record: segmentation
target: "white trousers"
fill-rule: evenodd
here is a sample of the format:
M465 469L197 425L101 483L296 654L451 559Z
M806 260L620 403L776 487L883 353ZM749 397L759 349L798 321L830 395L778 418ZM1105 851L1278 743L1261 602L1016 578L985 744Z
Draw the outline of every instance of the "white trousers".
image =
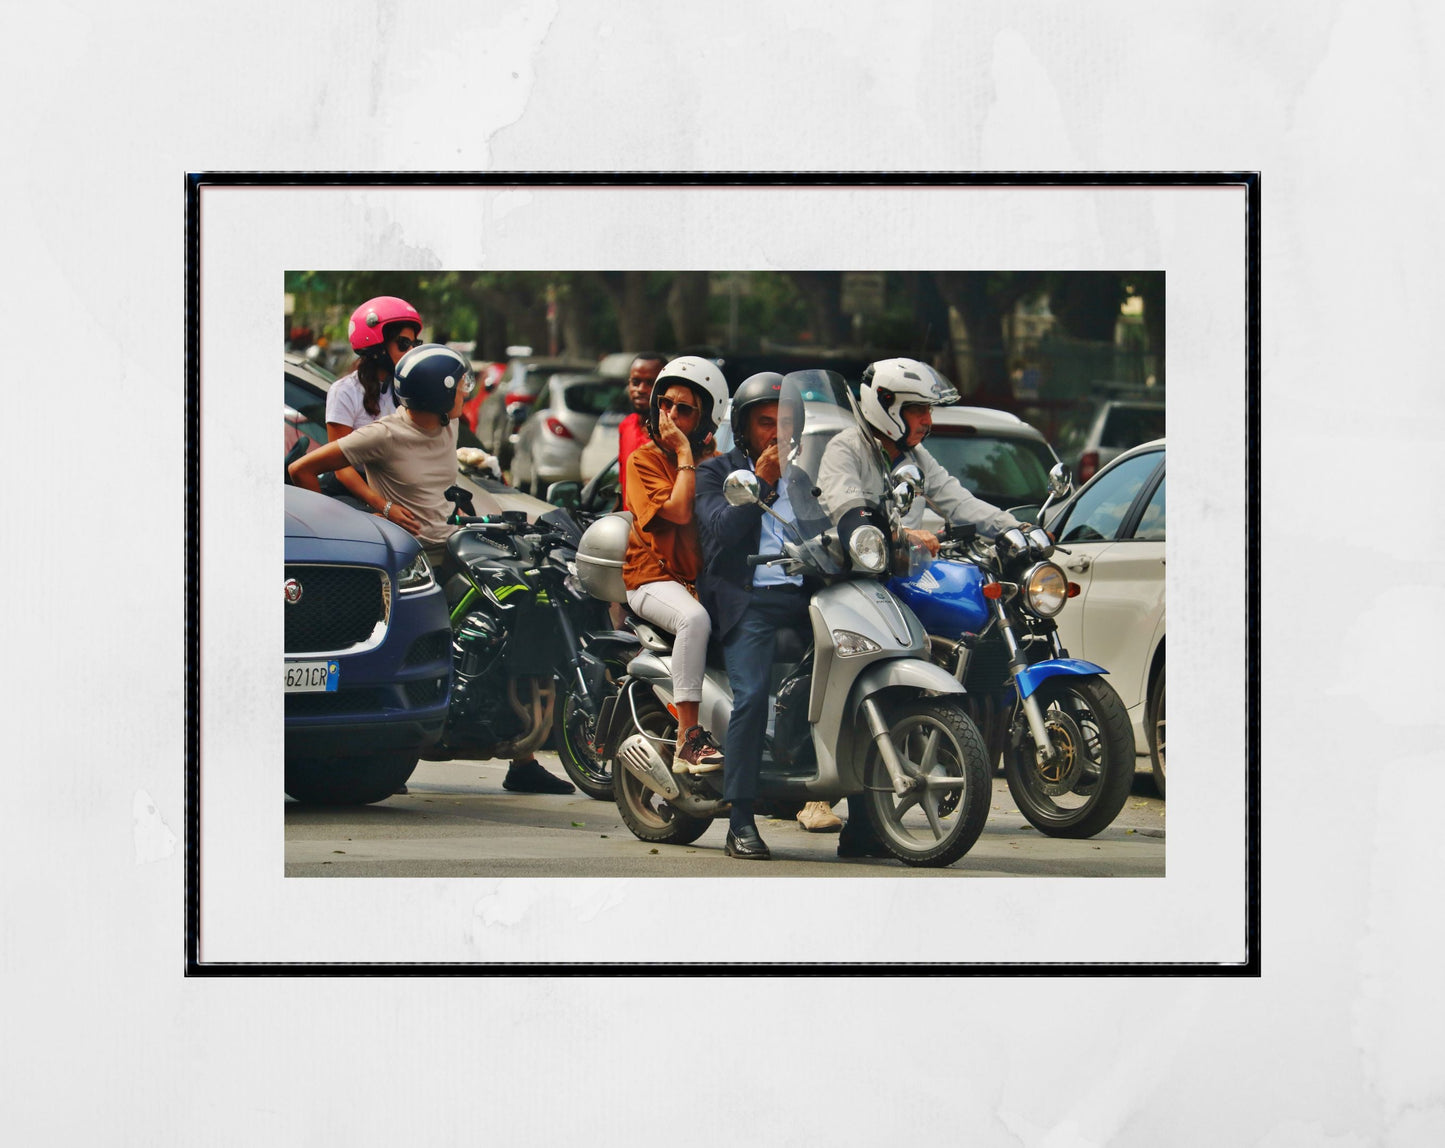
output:
M710 620L706 609L678 582L667 580L653 582L627 592L627 603L635 613L675 635L672 662L674 700L681 702L700 701L710 630Z

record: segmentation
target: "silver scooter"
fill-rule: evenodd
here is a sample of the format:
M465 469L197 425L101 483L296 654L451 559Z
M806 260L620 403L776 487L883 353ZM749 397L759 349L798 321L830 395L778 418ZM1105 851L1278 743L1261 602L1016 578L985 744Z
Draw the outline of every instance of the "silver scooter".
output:
M788 524L765 505L789 538L781 553L749 556L750 564L778 564L788 574L803 574L813 585L807 631L779 631L773 668L771 719L759 776L758 806L779 808L864 794L868 820L890 854L909 865L936 867L950 865L969 850L982 832L992 797L985 746L961 699L962 684L931 661L928 635L914 614L885 588L880 578L906 568L910 558L900 520L919 489L913 477L890 478L878 460L889 531L868 524L853 531L845 549L817 501L819 468L828 440L859 420L841 377L830 371L804 371L785 377L779 405L779 443L788 461L784 476L798 522ZM671 668L671 636L635 617L632 624L644 646L598 720L599 751L613 761L614 796L622 818L636 836L649 842L682 845L695 841L728 806L722 797L723 773L674 773L671 769L676 730ZM724 740L733 700L725 668L711 659L704 676L699 721ZM750 470L730 473L723 492L731 505L760 503L758 482Z

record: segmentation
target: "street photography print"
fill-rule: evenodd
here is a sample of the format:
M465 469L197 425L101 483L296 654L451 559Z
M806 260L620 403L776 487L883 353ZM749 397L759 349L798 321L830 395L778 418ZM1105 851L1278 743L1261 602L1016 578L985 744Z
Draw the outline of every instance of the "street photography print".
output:
M846 966L954 970L1248 973L1258 965L1257 754L1251 476L1257 470L1257 332L1250 319L1257 185L1251 177L961 177L859 184L640 184L482 177L424 186L193 179L192 564L189 971L679 972L714 964L792 972ZM265 339L238 339L239 322L280 333L285 398L279 476ZM781 920L807 903L820 925L805 936L720 922ZM1175 606L1174 690L1166 690L1165 602ZM1180 510L1166 532L1166 423ZM1175 819L1166 827L1167 749L1176 751ZM265 590L280 563L285 602ZM858 935L859 914L888 926Z

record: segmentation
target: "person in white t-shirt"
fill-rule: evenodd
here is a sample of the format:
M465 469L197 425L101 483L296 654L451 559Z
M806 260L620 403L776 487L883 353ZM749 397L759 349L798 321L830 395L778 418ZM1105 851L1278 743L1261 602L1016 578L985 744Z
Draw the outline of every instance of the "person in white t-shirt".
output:
M367 300L352 314L348 332L351 345L358 357L349 373L332 385L327 397L325 417L328 440L331 444L397 410L392 386L395 363L409 350L420 343L422 319L411 303L397 297L383 296ZM323 492L335 495L346 494L374 509L379 505L376 491L368 486L364 473L347 464L322 484Z

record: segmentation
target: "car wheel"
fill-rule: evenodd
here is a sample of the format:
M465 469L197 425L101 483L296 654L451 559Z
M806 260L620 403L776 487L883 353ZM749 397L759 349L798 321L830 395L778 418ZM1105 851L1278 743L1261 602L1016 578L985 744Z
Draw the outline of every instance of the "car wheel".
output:
M1162 670L1152 691L1148 711L1148 733L1153 782L1161 798L1165 797L1166 784L1165 775L1166 728L1165 693L1165 676Z

